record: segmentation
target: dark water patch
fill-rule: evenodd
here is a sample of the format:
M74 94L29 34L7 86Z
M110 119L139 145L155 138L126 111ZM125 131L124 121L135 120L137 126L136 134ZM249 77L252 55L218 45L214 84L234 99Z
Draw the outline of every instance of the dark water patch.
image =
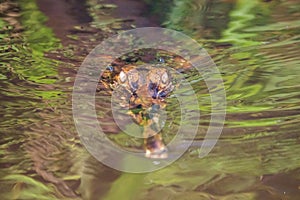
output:
M58 0L38 0L37 3L40 9L48 18L46 25L52 28L57 37L60 38L63 44L66 44L67 40L68 40L67 35L71 33L69 32L74 29L74 26L85 26L93 20L87 12L87 6L85 1L75 0L68 1L62 0L64 1Z
M94 19L92 25L103 29L108 31L115 30L120 30L136 28L141 27L147 27L160 26L159 20L157 16L153 15L149 12L149 6L142 1L134 0L105 0L101 2L93 1L95 0L88 1L89 6L90 4L89 12L93 13L92 15Z

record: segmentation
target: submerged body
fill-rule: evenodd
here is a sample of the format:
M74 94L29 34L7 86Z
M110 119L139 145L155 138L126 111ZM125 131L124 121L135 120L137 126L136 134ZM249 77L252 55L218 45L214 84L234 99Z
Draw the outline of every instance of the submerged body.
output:
M166 68L161 65L146 65L140 66L130 65L126 65L121 68L115 67L110 67L103 73L101 81L105 86L113 91L119 90L119 97L120 101L119 103L121 107L128 107L128 115L131 116L138 125L143 126L143 132L145 155L146 157L155 158L167 158L167 149L159 132L161 129L161 116L160 111L166 107L166 103L165 100L174 89L170 72Z

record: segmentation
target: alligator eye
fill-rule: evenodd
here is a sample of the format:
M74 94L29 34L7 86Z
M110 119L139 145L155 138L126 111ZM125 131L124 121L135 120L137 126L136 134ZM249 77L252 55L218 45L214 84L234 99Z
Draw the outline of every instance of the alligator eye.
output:
M168 82L169 78L167 72L164 72L162 76L161 77L162 83L166 84Z
M159 62L164 63L165 63L165 61L161 56L158 60Z
M122 84L123 83L126 81L127 77L127 76L122 70L119 75L119 78Z

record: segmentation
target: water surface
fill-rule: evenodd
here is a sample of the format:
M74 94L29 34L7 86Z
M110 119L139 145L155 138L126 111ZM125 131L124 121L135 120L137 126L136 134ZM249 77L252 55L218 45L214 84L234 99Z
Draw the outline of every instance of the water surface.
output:
M115 8L113 4L102 4L93 0L88 0L87 4L91 22L77 20L66 13L72 20L72 26L59 30L50 14L48 23L45 15L34 1L19 1L18 4L2 3L3 14L0 19L0 69L1 89L0 152L1 160L0 183L1 199L170 199L298 199L300 195L300 137L299 130L300 100L300 57L300 7L297 1L247 1L243 0L231 1L157 1L150 6L153 13L159 13L162 26L182 31L195 39L206 48L219 68L225 85L227 97L227 113L225 125L222 135L214 149L207 157L198 160L197 149L193 147L179 160L170 166L159 171L146 174L128 174L115 171L104 166L90 156L80 142L73 123L71 105L71 91L76 71L86 54L105 37L125 27L134 27L135 21L115 19L110 14L124 7ZM210 98L206 91L206 87L201 76L190 73L186 75L193 82L193 86L198 95L201 114L200 128L196 140L201 141L207 129L210 116ZM140 141L134 140L121 134L114 134L112 138L122 144L139 145ZM112 123L111 117L104 115L109 111L100 109L99 115L106 118L108 126ZM169 116L176 116L175 108L176 104L169 104ZM106 132L114 133L120 131L112 126ZM165 128L166 139L170 138L166 133L173 131ZM103 103L99 108L107 105Z

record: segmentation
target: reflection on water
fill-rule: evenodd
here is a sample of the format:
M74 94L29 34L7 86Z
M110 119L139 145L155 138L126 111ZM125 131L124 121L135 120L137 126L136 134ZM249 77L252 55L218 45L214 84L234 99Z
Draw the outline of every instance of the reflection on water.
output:
M0 139L0 183L1 199L104 199L157 199L297 199L300 195L300 136L299 131L300 97L300 61L299 56L300 48L300 7L295 0L283 1L242 0L232 1L175 1L171 4L156 4L167 6L161 9L169 12L165 16L164 26L183 31L192 36L204 45L213 58L222 73L227 95L227 112L226 125L219 141L213 151L204 159L197 159L197 149L193 147L181 159L170 166L159 171L147 174L123 174L105 167L90 157L81 145L73 125L70 98L76 68L86 53L88 43L75 41L63 49L50 28L44 25L46 18L38 9L33 1L22 1L18 4L5 2L1 3L0 34L0 78L1 82ZM207 128L210 116L210 98L201 77L192 73L186 75L188 79L193 80L193 86L198 94L201 116L198 140L200 141ZM82 33L91 34L95 32L82 30L77 28L68 38L80 38ZM129 142L120 135L113 135L117 141ZM115 132L114 126L106 131ZM176 104L170 104L170 112ZM91 6L97 1L89 0ZM74 43L80 46L77 50ZM158 7L154 12L160 12Z

